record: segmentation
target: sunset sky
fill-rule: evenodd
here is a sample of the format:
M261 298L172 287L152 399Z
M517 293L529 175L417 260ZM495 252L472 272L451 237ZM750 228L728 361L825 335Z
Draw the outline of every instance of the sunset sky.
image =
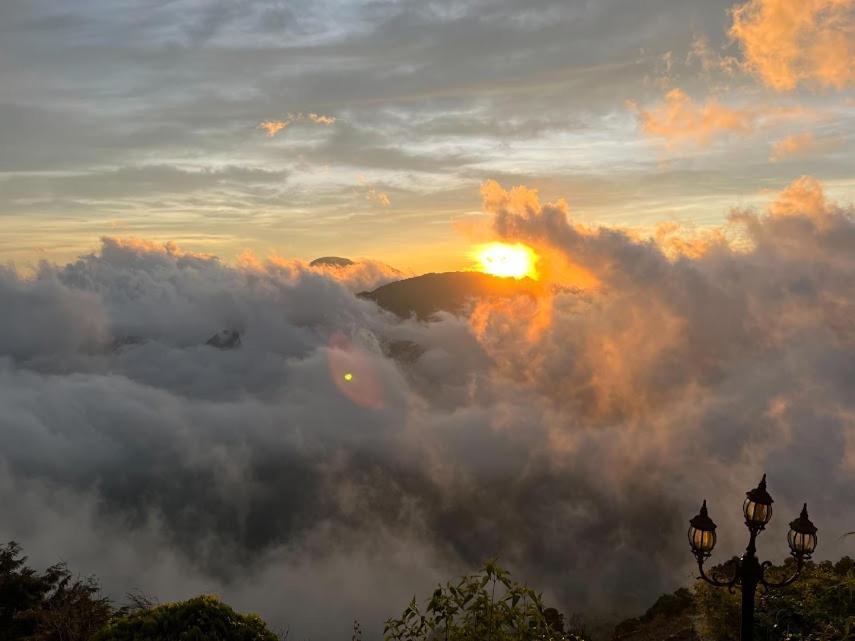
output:
M449 1L270 1L8 0L0 3L0 259L26 269L42 259L62 262L96 249L101 237L139 237L231 259L245 252L308 260L326 254L377 259L409 272L465 267L469 245L487 238L479 188L486 179L538 189L544 201L566 198L572 218L584 224L629 227L647 235L663 222L678 223L690 232L721 225L733 208L760 207L804 173L819 180L830 198L850 203L855 185L852 1L848 0L753 0L741 5L730 0Z
M371 640L412 599L495 558L561 610L606 625L634 616L698 575L685 532L704 498L718 526L718 561L744 549L743 494L767 473L776 513L762 539L763 559L786 559L788 525L807 501L820 533L817 561L855 554L855 447L855 0L474 0L470 1L0 0L0 542L20 541L34 568L64 561L80 576L96 575L117 605L136 590L166 602L212 592L301 639L348 639L357 618ZM351 257L356 263L308 266L319 256ZM486 270L408 278L422 272Z

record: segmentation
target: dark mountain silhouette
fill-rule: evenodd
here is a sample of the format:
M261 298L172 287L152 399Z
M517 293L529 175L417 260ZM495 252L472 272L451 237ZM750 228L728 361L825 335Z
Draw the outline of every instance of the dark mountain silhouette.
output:
M334 256L326 256L324 257L320 257L311 261L309 265L313 267L320 266L345 267L355 264L354 261L347 258Z
M361 292L359 296L373 301L383 308L405 318L415 314L418 319L426 319L440 311L459 313L474 300L489 298L500 298L521 295L533 296L540 290L538 283L529 278L519 279L498 277L479 272L447 272L445 273L431 273L386 284L370 292Z

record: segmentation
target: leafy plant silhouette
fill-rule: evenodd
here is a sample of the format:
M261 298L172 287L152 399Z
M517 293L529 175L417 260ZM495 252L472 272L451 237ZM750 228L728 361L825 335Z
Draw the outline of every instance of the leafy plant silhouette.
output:
M414 597L400 617L387 620L384 629L384 641L583 641L583 637L577 632L564 631L564 617L553 608L545 608L540 593L511 579L509 573L494 561L488 561L478 574L464 576L456 582L437 587L422 611Z

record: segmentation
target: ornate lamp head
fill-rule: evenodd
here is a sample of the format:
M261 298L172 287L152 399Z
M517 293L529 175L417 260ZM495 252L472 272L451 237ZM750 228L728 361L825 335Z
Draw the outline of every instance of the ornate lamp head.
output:
M688 531L688 537L692 550L696 557L701 559L709 557L716 543L716 525L709 516L707 510L706 501L704 500L699 513L690 520L690 527Z
M790 523L790 529L787 539L793 556L797 558L804 559L809 559L816 547L818 541L817 536L817 527L810 521L805 503L799 517Z
M748 528L756 529L763 529L772 517L772 506L773 500L766 489L766 476L765 473L757 487L747 492L745 501L743 505L743 511Z

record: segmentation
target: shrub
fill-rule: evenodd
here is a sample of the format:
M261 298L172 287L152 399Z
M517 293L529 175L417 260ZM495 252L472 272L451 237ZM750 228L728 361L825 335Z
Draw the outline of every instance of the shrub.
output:
M213 596L203 595L184 602L170 603L139 611L116 620L94 637L94 641L277 641L276 635L272 633L258 616L240 614Z
M540 594L525 585L512 581L508 573L492 561L485 565L480 574L462 577L457 583L449 583L436 589L422 612L414 598L399 619L387 620L384 630L384 638L388 641L582 641L582 637L565 629L564 617L555 608L545 608Z

